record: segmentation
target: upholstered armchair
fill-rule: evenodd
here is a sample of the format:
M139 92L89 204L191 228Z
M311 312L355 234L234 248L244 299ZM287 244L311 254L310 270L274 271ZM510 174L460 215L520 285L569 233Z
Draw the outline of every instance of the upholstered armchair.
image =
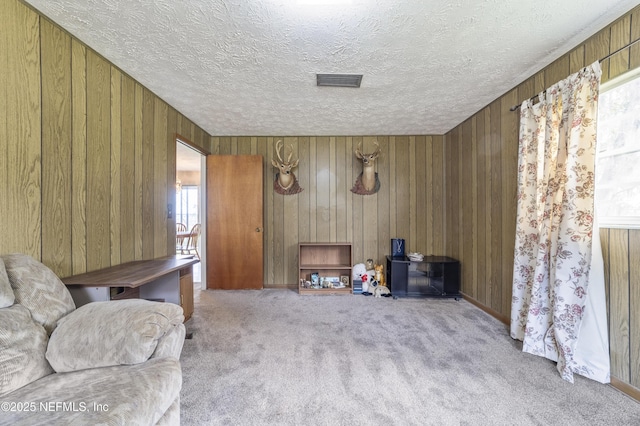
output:
M175 304L136 299L90 303L77 309L66 287L49 268L29 256L18 254L0 256L0 401L3 405L0 414L0 425L32 424L180 424L180 393L182 377L179 359L185 336L182 308Z

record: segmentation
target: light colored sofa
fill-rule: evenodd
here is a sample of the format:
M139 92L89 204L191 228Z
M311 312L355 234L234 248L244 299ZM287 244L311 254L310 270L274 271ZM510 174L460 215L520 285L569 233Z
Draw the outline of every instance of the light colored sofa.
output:
M66 287L51 270L31 257L20 254L0 256L0 425L128 425L179 424L182 375L179 360L185 334L183 311L179 305L137 299L90 303L77 309Z

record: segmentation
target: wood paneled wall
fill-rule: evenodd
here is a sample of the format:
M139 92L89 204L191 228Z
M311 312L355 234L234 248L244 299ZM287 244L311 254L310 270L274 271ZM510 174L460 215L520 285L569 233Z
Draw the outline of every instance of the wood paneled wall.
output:
M518 112L508 111L512 107L597 60L601 60L602 83L640 65L640 43L631 44L640 38L640 7L637 7L487 106L446 134L445 151L447 214L446 254L462 260L462 290L469 298L506 322L510 319L516 203L518 131L519 121ZM640 388L640 292L639 281L640 245L636 230L603 230L602 235L608 279L607 294L608 298L612 375L626 384ZM618 51L608 59L603 58Z
M62 277L134 260L173 254L175 241L175 219L167 219L167 205L175 201L175 142L177 133L205 151L209 151L210 136L148 90L54 24L18 0L7 0L0 3L0 63L4 69L0 76L0 195L0 215L3 219L0 253L23 252L41 260Z
M265 270L264 281L267 286L297 285L298 242L352 242L354 262L363 262L369 258L381 263L390 252L390 238L405 238L408 251L442 254L444 249L444 136L364 136L358 137L315 136L311 137L213 137L211 145L214 154L258 154L264 157ZM298 168L294 170L303 191L295 195L283 196L273 191L276 169L270 164L275 155L274 145L280 138L287 146L292 145L296 156L300 159ZM355 147L362 142L364 152L373 151L375 139L379 142L382 152L375 165L382 186L377 194L364 196L354 194L350 191L362 169L362 164L354 155Z

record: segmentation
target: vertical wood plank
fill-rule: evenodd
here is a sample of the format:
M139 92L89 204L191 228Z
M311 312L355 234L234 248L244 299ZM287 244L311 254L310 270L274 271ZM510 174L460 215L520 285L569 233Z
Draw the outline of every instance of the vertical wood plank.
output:
M604 267L604 280L606 299L606 315L607 321L609 324L610 316L610 252L610 247L609 228L600 228L600 236Z
M361 195L362 199L363 215L363 243L365 260L371 258L374 262L378 262L378 236L377 197L377 193L369 195ZM362 148L363 152L368 154L374 152L375 148L374 144L376 137L363 137L363 143ZM377 171L377 165L374 165Z
M427 206L426 201L427 185L430 184L430 179L427 179L427 163L426 154L427 136L415 136L415 153L413 163L414 171L412 174L413 193L415 193L415 203L412 208L413 216L415 222L415 243L416 251L425 254L429 253L427 246Z
M274 255L273 264L274 271L273 274L273 284L277 285L281 285L285 283L285 268L284 257L286 253L285 244L286 244L284 235L286 228L284 215L285 215L284 196L272 190L272 202L273 208L272 225L273 257ZM275 154L275 146L277 141L285 139L281 137L275 137L271 139L272 146L271 151Z
M475 179L477 183L477 208L476 208L478 232L477 233L477 245L478 249L476 269L477 269L477 288L476 299L484 305L488 305L486 297L486 291L488 279L487 258L487 231L486 226L489 214L488 194L490 194L490 189L487 185L488 181L488 171L487 167L488 161L488 139L486 136L487 132L485 128L487 107L478 113L476 121L477 149L477 162ZM525 99L531 95L524 94L520 99Z
M409 250L415 245L411 239L410 228L410 195L409 136L395 136L395 191L396 195L395 199L396 223L396 237L406 239L405 250Z
M446 207L447 213L446 240L446 251L448 255L456 259L460 260L460 231L459 227L460 219L460 151L460 128L456 127L449 133L446 148L446 176L445 181L447 192Z
M3 70L0 74L1 91L0 110L3 120L12 125L1 126L0 141L1 160L0 211L4 222L12 225L5 227L0 243L0 248L2 253L21 252L41 260L42 228L41 208L42 204L41 187L41 91L39 21L39 16L19 2L11 1L0 4L0 42L3 42L0 54ZM8 45L14 49L7 49Z
M345 212L347 223L346 235L345 242L353 242L353 228L354 224L353 217L353 195L350 190L355 180L354 175L354 170L352 166L353 162L353 146L352 137L345 137L345 181L346 186L345 195Z
M631 15L627 15L614 23L611 27L610 54L629 45L631 34ZM613 78L625 72L629 69L630 59L630 49L628 48L617 53L613 54L609 60L609 79Z
M154 196L155 192L154 177L154 116L155 97L147 88L143 89L142 104L142 151L141 155L142 163L142 213L143 217L142 226L142 259L151 259L155 256L154 249L154 226L155 213ZM194 140L192 134L190 140Z
M364 246L364 236L365 228L363 210L363 196L351 193L352 201L353 226L352 227L352 253L354 263L363 263L367 258L366 249ZM362 170L362 165L355 155L352 155L352 167L353 171L352 180L354 183L358 175ZM352 143L352 147L351 152L354 152L359 143L362 143L362 137L354 137L351 139Z
M121 109L122 113L120 127L122 145L120 153L120 259L123 263L135 260L135 163L135 83L132 78L123 74L120 87L121 95Z
M395 136L391 136L389 139L390 146L389 153L389 184L394 190L390 193L389 202L390 217L389 218L389 233L392 238L403 238L398 234L397 227L397 211L396 206L397 194L395 190L397 185L396 178L396 151L398 148L397 140ZM354 173L354 182L357 175L357 173Z
M586 41L584 45L585 47L585 65L588 65L607 56L609 52L610 38L611 35L609 26L597 33ZM601 80L603 83L609 80L609 59L599 62L602 70Z
M519 131L519 121L518 114L510 111L510 106L517 102L518 90L514 89L503 96L501 102L501 111L500 130L502 143L501 156L501 180L500 184L502 191L501 195L502 205L501 215L502 219L502 249L501 253L502 265L502 275L500 280L502 287L502 313L510 318L512 291L514 255L516 225L517 205L516 201L517 193L517 178Z
M71 77L70 69L71 59L71 41L69 36L46 20L41 20L41 39L42 117L42 261L61 277L72 275L71 220L72 216L71 201Z
M144 215L143 206L143 184L144 180L143 167L143 149L144 107L144 89L141 85L136 83L135 86L135 102L134 106L135 110L134 125L135 148L134 179L134 225L135 227L133 236L134 238L135 260L140 260L144 258L143 253L143 219Z
M330 220L331 222L330 209L330 137L316 137L316 173L317 179L316 186L317 190L316 199L316 221L317 241L322 242L330 242Z
M471 293L477 298L478 286L478 259L479 255L478 238L479 231L478 226L478 181L476 178L477 174L478 158L477 122L477 116L471 118L471 167L470 180L469 185L471 188L471 205L473 209L471 216L471 235L472 241L471 254L473 266L471 272Z
M264 223L264 254L265 252L264 265L266 271L264 271L264 284L275 284L273 260L275 256L273 249L273 235L274 231L273 220L273 199L274 193L273 189L274 173L274 169L271 161L273 158L273 138L260 137L257 142L259 147L258 152L265 158L265 166L263 172L265 189L262 195L264 199L264 215L263 219Z
M111 175L110 184L110 265L116 265L121 264L121 184L122 127L122 74L119 69L111 66L111 104L110 102L111 128L110 132L111 138L110 144L111 156L110 161L111 167L110 174Z
M167 234L167 206L168 202L167 197L167 164L168 160L167 145L167 130L168 105L159 98L154 96L153 141L152 152L153 150L153 179L151 183L153 194L153 258L162 257L168 255L167 248L168 235Z
M473 169L472 160L472 120L469 119L462 123L459 143L460 147L460 157L461 163L460 174L461 178L460 199L461 205L459 223L460 235L459 239L460 243L460 256L462 273L461 280L461 288L468 294L474 294L473 285L473 271L475 267L473 260L473 216L475 212L475 207L472 203L472 189L474 185L474 180L472 176Z
M570 60L569 55L565 55L555 61L546 68L544 72L545 76L544 75L545 80L546 88L566 78L569 74L570 64Z
M315 185L316 191L311 194L309 200L309 242L323 242L317 238L317 215L318 217L317 208L318 203L317 196L317 181L318 171L316 148L317 150L317 141L316 137L311 137L309 140L309 153L310 159L309 164L310 188Z
M336 178L337 172L336 147L336 137L330 137L329 140L329 229L329 242L337 242L337 221L338 217L337 210L337 182Z
M82 44L72 39L71 48L71 72L72 76L71 85L72 142L71 153L71 177L72 181L71 194L71 214L72 274L80 274L87 271L86 215L87 185L87 86L86 61L86 49Z
M251 155L251 138L249 137L238 137L237 140L237 154L240 155Z
M379 264L386 265L386 255L391 254L390 249L390 242L391 236L389 232L390 194L392 190L389 178L389 153L390 145L388 136L378 136L377 138L381 152L379 157L376 161L377 172L381 184L380 189L376 195L377 207L377 252L374 258Z
M416 136L410 136L408 149L409 151L409 165L408 169L409 173L409 239L411 242L412 249L409 251L420 252L419 243L417 236L417 218L416 205L417 201L416 184Z
M348 242L347 235L348 220L346 206L346 200L349 193L350 184L346 177L347 175L347 164L350 164L350 150L347 149L345 137L335 137L335 158L336 202L335 208L336 238L336 242Z
M283 196L284 206L284 222L283 226L284 240L283 246L285 251L284 256L284 265L285 273L284 280L281 284L295 285L298 281L298 247L299 237L298 233L299 225L299 218L298 214L299 206L298 202L299 198L298 194L294 195ZM292 159L299 158L298 143L298 138L292 137L285 137L284 144L293 150Z
M314 192L314 188L311 184L310 169L310 163L311 161L309 149L309 137L300 137L298 143L299 166L296 174L300 185L303 191L297 195L299 196L298 206L299 210L298 215L298 233L300 242L310 242L310 198Z
M433 218L432 238L433 242L432 249L432 254L441 255L445 254L445 225L446 210L445 201L445 185L444 156L445 136L433 136L432 141L432 163L433 195L431 199L432 209L434 213Z
M630 384L630 373L629 362L630 356L629 337L629 304L630 300L629 287L629 230L615 229L610 229L610 260L610 316L609 320L611 367L611 375Z
M110 252L110 160L111 156L110 148L110 67L108 63L90 49L87 53L87 220L87 270L92 271L110 266L111 259Z
M572 74L577 72L586 65L584 60L585 54L585 49L584 45L580 45L580 46L573 50L569 54L569 73Z
M491 167L490 171L491 181L491 212L490 217L491 225L490 234L491 256L490 282L491 292L491 307L499 312L503 312L502 299L502 228L502 162L501 158L502 152L502 142L500 133L501 125L501 104L499 100L493 102L490 106L491 158Z
M629 231L629 286L630 290L629 317L630 355L629 365L630 383L635 387L640 388L640 284L640 262L637 261L640 259L640 230L633 229Z
M167 123L166 146L167 158L166 165L166 195L167 203L171 204L173 212L172 219L166 220L167 250L168 255L176 252L176 220L175 216L176 206L176 177L177 173L176 146L177 141L176 136L177 117L178 113L173 107L168 107ZM205 146L210 150L210 138L206 138ZM206 166L201 172L206 174ZM204 222L205 218L200 221ZM201 243L204 245L204 241Z

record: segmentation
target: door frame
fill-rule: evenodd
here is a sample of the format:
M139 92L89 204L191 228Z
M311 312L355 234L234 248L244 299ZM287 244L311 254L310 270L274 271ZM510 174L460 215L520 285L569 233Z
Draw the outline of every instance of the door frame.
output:
M201 279L200 290L207 289L207 277L206 272L207 264L206 237L207 231L206 227L207 207L207 188L206 184L207 178L206 157L212 153L196 145L189 140L176 132L175 137L176 149L179 142L200 154L200 170L201 174L200 178L199 205L199 214L201 226L201 234L199 238L200 244L200 248L199 252L200 256ZM177 174L177 159L174 166ZM174 245L175 248L175 240Z

